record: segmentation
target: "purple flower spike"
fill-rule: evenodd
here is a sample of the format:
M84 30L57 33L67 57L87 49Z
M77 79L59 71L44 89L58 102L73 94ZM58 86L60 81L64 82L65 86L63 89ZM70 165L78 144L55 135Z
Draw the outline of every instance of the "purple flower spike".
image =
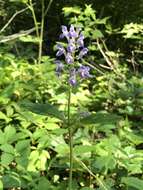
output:
M57 51L56 56L58 57L62 55L65 54L65 50L63 46L61 44L57 44L58 53Z
M81 78L89 78L90 77L89 70L90 72L90 67L86 66L82 66L78 69L79 75L80 73Z
M84 58L82 57L88 53L88 49L86 48L84 48L80 51L79 56L78 58L80 59Z
M66 63L68 64L72 64L74 61L74 59L70 53L67 53L65 59L66 57Z
M64 63L66 64L64 68L64 64L59 60L57 60L55 61L56 65L56 72L59 77L62 73L68 74L66 75L65 75L67 80L68 80L69 85L74 86L76 86L77 82L78 79L82 81L82 79L89 78L87 77L92 77L89 72L90 72L90 67L86 66L80 64L81 63L84 56L88 53L88 49L85 47L84 46L84 36L81 31L81 28L76 28L72 25L71 25L69 31L66 26L62 26L62 33L60 36L61 39L66 38L67 43L66 44L66 48L60 43L57 44L57 51L56 56L58 57L62 55L65 59Z
M78 34L75 30L73 25L71 25L69 33L69 37L76 38L78 37Z

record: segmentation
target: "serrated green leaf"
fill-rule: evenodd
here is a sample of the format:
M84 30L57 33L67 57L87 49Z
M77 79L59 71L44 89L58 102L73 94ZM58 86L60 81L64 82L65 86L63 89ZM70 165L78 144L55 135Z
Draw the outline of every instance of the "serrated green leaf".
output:
M107 172L109 170L113 170L114 169L116 165L116 161L112 155L107 155L109 156L105 156L97 157L95 164L98 169L99 167L100 171L103 167L106 171Z

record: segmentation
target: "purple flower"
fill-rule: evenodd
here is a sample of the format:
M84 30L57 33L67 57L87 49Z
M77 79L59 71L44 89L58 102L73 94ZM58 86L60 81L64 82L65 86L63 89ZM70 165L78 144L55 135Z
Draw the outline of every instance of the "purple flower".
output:
M89 70L90 72L90 67L86 66L82 66L84 65L80 66L79 70L78 68L78 73L80 74L81 78L86 78L90 77Z
M75 51L76 47L74 43L69 43L67 49L68 52L73 53Z
M73 86L75 86L77 82L76 79L76 70L74 68L70 70L70 72L69 83Z
M73 25L71 25L69 33L69 37L73 38L77 38L78 36L78 34L75 30Z
M77 46L80 47L84 47L84 38L83 34L80 34L79 38L77 40Z
M58 50L56 54L57 58L58 57L62 55L65 54L65 50L63 46L61 44L57 44L57 46L56 46Z
M58 76L60 75L62 70L63 70L64 66L62 62L59 60L55 60L56 66L56 72Z
M83 48L80 52L78 58L80 59L84 58L82 57L88 53L88 49L87 48Z
M75 86L77 82L76 79L76 77L73 77L73 76L69 78L69 83L73 86Z
M69 33L66 26L62 25L62 34L60 36L61 39L65 37L68 39L69 39Z
M66 63L71 64L74 62L74 59L72 55L70 54L72 53L67 53L65 59L66 59Z

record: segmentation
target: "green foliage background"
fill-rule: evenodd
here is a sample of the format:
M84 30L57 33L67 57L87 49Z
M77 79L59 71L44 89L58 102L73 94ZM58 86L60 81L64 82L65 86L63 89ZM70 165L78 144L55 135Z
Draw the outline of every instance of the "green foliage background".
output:
M52 1L45 17L41 64L37 63L39 47L39 41L34 30L27 33L28 30L35 27L31 11L27 6L28 1L24 0L8 0L4 1L0 0L0 103L0 189L53 190L66 190L68 185L69 161L68 132L63 123L67 102L66 89L63 83L56 78L55 73L55 67L54 60L55 54L54 47L61 31L60 26L73 24L80 25L84 32L86 39L86 44L90 50L85 62L92 66L92 78L82 84L72 95L72 125L74 129L74 152L73 189L90 190L94 189L101 190L143 190L143 79L143 11L142 13L143 4L142 0L135 1L111 0L102 1L96 0L84 1L56 0ZM40 31L41 15L41 1L33 1L34 8ZM3 28L15 12L26 9L16 16L3 31ZM48 6L50 1L45 0L45 11Z

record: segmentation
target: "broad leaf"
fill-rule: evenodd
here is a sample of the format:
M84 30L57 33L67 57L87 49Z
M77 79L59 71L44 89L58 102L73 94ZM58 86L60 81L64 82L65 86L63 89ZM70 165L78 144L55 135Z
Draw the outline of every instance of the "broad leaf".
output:
M26 109L27 109L32 112L38 114L46 116L49 116L47 115L55 117L61 120L64 120L65 118L63 113L57 109L58 108L52 105L47 103L45 104L36 103L26 102L22 102L21 104L20 102L20 106Z
M138 190L143 190L143 180L139 179L136 177L123 177L122 179L122 183L123 183L130 187L136 188Z
M115 114L106 113L98 112L99 113L92 114L88 116L84 117L80 120L82 122L80 123L87 124L98 124L102 126L102 125L113 124L117 123L121 118L121 117Z

